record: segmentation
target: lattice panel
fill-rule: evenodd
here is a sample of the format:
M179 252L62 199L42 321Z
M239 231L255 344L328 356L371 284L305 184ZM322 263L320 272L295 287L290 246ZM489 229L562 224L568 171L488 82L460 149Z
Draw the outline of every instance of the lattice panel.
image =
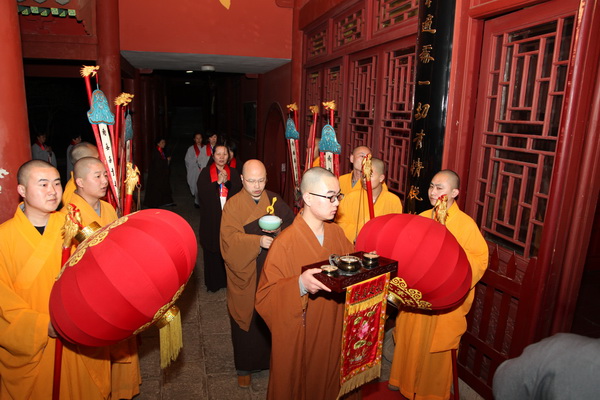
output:
M320 104L320 92L322 84L322 71L307 72L305 87L305 102L303 107L299 111L299 118L303 115L305 120L304 129L304 133L300 130L301 137L301 143L306 143L308 136L309 130L312 124L313 120L312 114L309 107L314 105L318 105L322 108ZM320 128L318 128L316 137L320 137ZM302 153L303 161L306 153ZM300 127L296 128L300 129Z
M364 34L364 9L358 9L343 17L334 21L334 48L337 48L346 44L360 40Z
M493 61L487 77L488 85L486 90L487 110L482 133L483 137L479 158L481 167L477 186L477 220L487 239L526 257L533 257L537 255L546 212L556 152L561 111L565 94L568 59L570 55L574 20L572 16L494 36Z
M374 27L375 32L386 30L412 19L416 24L418 15L418 0L377 0L376 3L374 15L375 22Z
M337 133L340 125L340 110L343 109L342 98L342 83L343 85L341 68L339 65L325 69L324 82L324 91L322 101L328 101L335 100L336 102L337 110L334 117L335 121L334 126ZM328 123L328 113L320 103L320 105L323 124L321 126L327 121Z
M307 35L307 58L310 59L322 55L327 54L328 51L327 46L327 30L326 26L317 29Z
M352 61L350 69L351 75L349 89L349 130L346 142L350 150L362 144L373 148L374 108L375 108L377 56L371 56L363 59Z
M388 52L384 54L385 71L382 77L384 84L382 99L384 111L380 124L381 134L383 141L381 156L388 167L387 176L387 185L393 191L400 194L402 199L405 199L405 184L408 174L408 162L410 146L411 114L413 107L414 76L415 60L415 47Z

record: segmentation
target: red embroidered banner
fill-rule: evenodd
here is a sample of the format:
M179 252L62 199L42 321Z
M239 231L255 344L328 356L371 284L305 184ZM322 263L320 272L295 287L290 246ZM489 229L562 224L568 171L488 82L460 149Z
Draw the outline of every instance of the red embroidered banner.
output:
M361 385L379 377L381 369L381 360L384 331L386 301L390 277L387 273L351 286L347 288L342 338L341 369L341 382L340 397Z

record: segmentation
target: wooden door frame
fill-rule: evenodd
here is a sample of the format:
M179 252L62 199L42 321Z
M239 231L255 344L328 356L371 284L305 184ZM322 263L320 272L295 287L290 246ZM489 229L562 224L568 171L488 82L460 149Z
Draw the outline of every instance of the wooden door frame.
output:
M568 331L571 324L584 265L600 184L600 136L598 132L600 105L598 70L600 50L600 41L592 39L600 35L600 13L597 9L598 0L587 2L580 0L574 33L575 40L571 57L573 66L568 75L568 86L564 106L550 199L537 264L545 269L541 307L533 314L537 316L535 341L559 331ZM446 135L446 143L454 143L444 148L443 167L456 170L467 182L468 177L474 126L480 63L479 56L482 43L485 19L540 2L536 1L493 1L472 7L469 1L457 0L455 31L455 43L460 43L453 55ZM463 196L459 203L463 207L467 196ZM546 3L553 3L561 0L551 0Z

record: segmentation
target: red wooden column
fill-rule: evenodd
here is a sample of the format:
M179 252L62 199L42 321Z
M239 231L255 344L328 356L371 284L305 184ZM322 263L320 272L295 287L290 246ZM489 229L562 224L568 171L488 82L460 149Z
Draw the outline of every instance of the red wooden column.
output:
M3 39L2 50L0 54L0 64L2 68L0 75L0 169L8 171L7 176L0 170L0 224L12 217L20 200L17 191L17 171L21 164L31 159L31 152L25 92L21 42L17 9L17 3L13 1L0 1L0 35Z
M97 62L100 67L99 76L100 88L104 93L114 113L114 100L121 92L120 36L119 27L119 17L118 0L104 0L96 2L96 21L98 41L98 57Z

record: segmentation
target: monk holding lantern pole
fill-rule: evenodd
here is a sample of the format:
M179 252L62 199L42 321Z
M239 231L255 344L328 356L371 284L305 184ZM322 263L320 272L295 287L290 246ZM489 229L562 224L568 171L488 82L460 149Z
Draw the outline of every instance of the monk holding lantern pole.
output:
M434 208L423 212L421 216L434 219L446 226L466 253L472 272L471 289L463 302L450 310L433 313L422 313L400 310L396 320L395 336L396 344L389 383L390 390L399 390L405 397L413 399L449 399L452 380L452 352L458 349L460 338L467 328L466 315L470 310L474 297L474 287L486 270L488 262L488 247L486 242L472 218L460 210L455 200L459 194L459 176L451 170L444 170L439 172L432 178L429 189L429 200Z
M50 292L61 269L61 251L62 243L61 232L65 219L64 214L54 211L60 203L62 192L59 172L51 165L41 160L33 160L22 165L18 172L18 191L24 200L18 207L14 217L0 226L0 292L3 300L0 304L0 399L51 399L52 393L56 333L51 323L48 309ZM111 396L110 360L94 359L82 354L78 346L65 345L63 350L60 395L61 400L90 399L104 399Z

